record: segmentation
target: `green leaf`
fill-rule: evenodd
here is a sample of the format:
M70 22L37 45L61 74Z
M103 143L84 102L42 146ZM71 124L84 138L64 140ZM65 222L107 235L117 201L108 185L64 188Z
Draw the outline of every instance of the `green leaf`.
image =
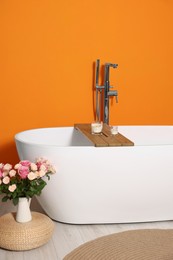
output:
M8 196L5 196L2 198L2 202L6 202L9 198Z
M13 198L13 204L16 205L18 204L19 200L19 198L17 197L15 198Z

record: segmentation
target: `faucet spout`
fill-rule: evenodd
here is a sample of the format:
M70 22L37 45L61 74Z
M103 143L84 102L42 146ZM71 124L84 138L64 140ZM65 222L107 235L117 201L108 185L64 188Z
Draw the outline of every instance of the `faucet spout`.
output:
M118 66L118 64L110 63L106 63L105 66L114 67L112 68L117 68Z

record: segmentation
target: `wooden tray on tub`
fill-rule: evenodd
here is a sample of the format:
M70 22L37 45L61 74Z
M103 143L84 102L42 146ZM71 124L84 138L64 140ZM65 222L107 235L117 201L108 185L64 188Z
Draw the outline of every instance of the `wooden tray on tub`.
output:
M91 134L91 124L74 124L74 128L78 130L88 138L94 145L94 146L98 147L117 146L134 146L134 142L133 142L118 132L118 134L114 135L111 134L111 130L109 126L107 124L103 124L103 129L101 133L99 134Z

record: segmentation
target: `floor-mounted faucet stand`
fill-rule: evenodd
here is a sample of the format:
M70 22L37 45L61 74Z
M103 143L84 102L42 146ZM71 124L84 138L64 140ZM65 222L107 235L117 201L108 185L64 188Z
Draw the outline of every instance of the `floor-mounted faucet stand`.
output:
M100 62L99 58L96 62L96 121L102 121L107 124L109 124L109 98L113 96L115 96L116 100L117 103L118 101L118 91L116 90L112 90L113 87L110 84L109 75L110 71L110 67L115 68L117 68L118 64L109 63L105 63L104 68L104 85L102 86L99 85L99 76L100 66Z

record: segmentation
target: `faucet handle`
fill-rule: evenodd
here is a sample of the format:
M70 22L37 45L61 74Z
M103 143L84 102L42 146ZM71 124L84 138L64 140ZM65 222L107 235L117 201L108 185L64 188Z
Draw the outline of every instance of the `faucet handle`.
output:
M101 90L105 88L104 84L103 86L97 85L96 84L96 89L101 91Z
M116 90L112 90L108 92L108 96L115 96L116 102L117 104L118 102L118 91Z

